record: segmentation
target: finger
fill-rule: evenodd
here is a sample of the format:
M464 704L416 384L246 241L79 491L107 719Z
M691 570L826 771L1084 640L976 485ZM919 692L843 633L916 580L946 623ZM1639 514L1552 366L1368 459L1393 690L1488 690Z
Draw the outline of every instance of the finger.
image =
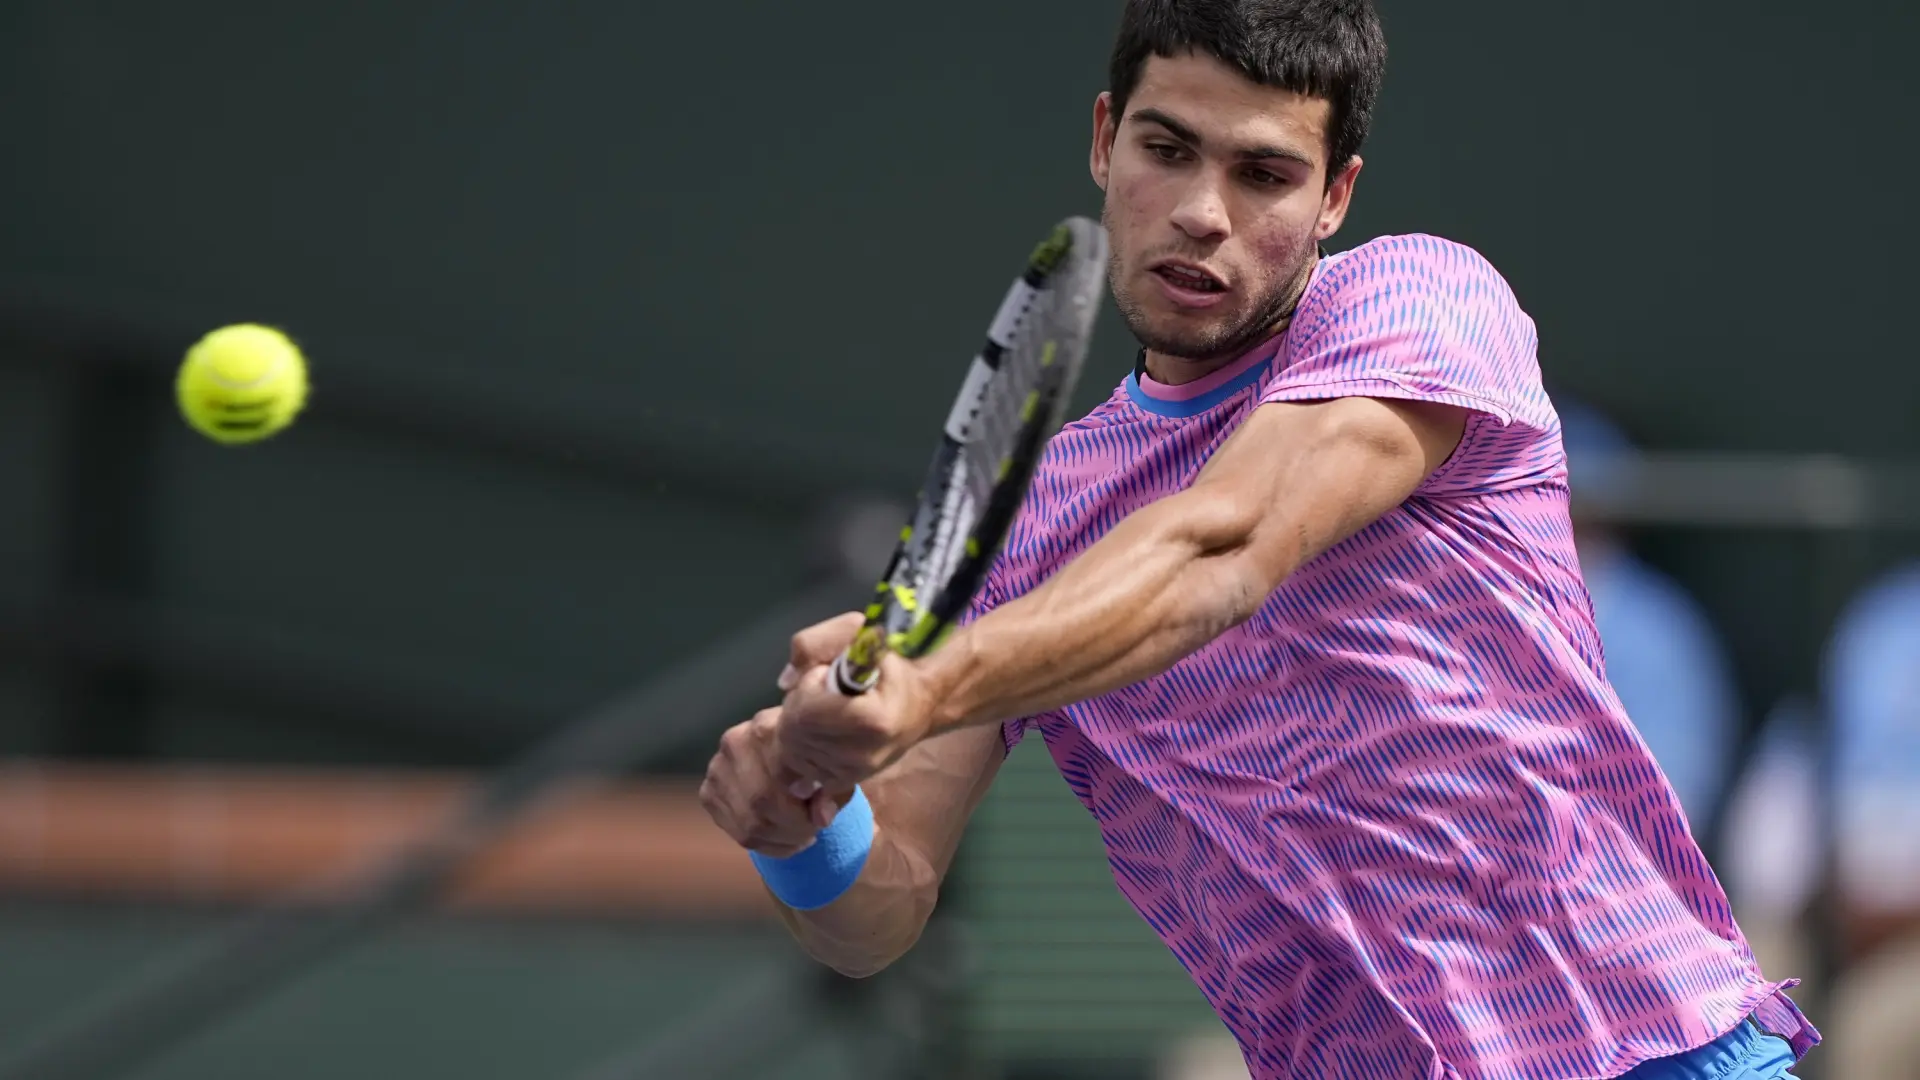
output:
M815 841L811 837L803 843L798 844L767 841L754 842L747 845L748 850L773 858L789 858L811 847Z
M792 775L775 773L766 752L772 743L778 710L769 709L728 731L722 738L721 750L713 757L700 789L700 798L710 817L740 846L757 851L778 848L790 853L811 844L814 832L805 802L787 797L782 791Z
M763 831L746 790L731 776L709 777L708 785L703 786L702 801L712 821L735 843L743 847L752 848Z
M768 854L776 854L776 849L790 853L802 850L813 843L819 831L809 801L792 799L781 793L768 791L752 801L745 814L746 830L743 846Z
M779 788L794 798L804 801L824 790L833 791L849 790L875 771L867 765L869 755L839 739L783 740L771 772L776 777Z
M811 688L802 686L790 694L779 710L766 739L761 743L765 766L770 776L779 787L796 799L806 800L820 789L813 770L803 767L810 739L804 730L796 727L807 712L805 700ZM824 684L824 672L812 680L816 684ZM796 682L806 682L804 673Z
M806 801L822 791L823 785L809 775L777 764L772 771L777 783L795 799Z
M833 784L839 765L836 752L832 748L817 746L797 746L789 744L782 746L775 767L771 770L781 790L796 799L805 801Z
M741 818L729 800L723 796L707 807L710 819L734 843L743 847L748 846L751 839L751 830L743 826Z
M798 673L832 662L849 645L864 622L864 616L859 612L848 612L798 632L790 640L789 666ZM783 685L782 690L791 689L791 685Z
M823 830L829 827L839 812L852 798L852 790L836 793L824 791L817 792L809 802L810 815L816 827Z
M807 801L823 791L848 791L876 771L867 765L865 755L828 751L820 754L804 756L795 761L790 775L795 778L784 788L796 800Z

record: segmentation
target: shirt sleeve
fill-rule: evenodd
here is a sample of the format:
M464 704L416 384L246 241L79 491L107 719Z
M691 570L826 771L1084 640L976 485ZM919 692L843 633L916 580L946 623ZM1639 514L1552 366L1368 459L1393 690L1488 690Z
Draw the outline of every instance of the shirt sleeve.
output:
M1564 473L1557 422L1542 384L1534 325L1497 271L1473 249L1432 236L1398 236L1379 239L1329 261L1303 298L1282 363L1262 390L1262 403L1291 402L1358 396L1434 402L1470 410L1469 422L1456 453L1424 482L1416 495L1472 494L1521 487Z

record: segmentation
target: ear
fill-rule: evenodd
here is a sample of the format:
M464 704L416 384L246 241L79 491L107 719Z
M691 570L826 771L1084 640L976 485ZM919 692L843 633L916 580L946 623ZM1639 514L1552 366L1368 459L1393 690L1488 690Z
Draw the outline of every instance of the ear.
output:
M1353 192L1364 163L1360 156L1354 156L1327 187L1314 235L1316 241L1324 241L1338 231L1342 225L1349 209Z
M1113 100L1110 92L1102 92L1095 100L1093 114L1093 136L1090 157L1090 171L1097 186L1104 192L1108 187L1114 142L1117 135L1118 117L1113 114Z

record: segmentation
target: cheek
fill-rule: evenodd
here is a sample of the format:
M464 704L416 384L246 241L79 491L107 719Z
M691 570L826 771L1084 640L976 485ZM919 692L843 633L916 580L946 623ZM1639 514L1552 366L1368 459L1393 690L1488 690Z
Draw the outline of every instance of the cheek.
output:
M1173 209L1169 201L1172 196L1164 179L1140 171L1126 172L1117 168L1111 173L1105 201L1104 216L1112 246L1126 275L1130 276L1148 257L1164 249L1173 239L1172 231L1165 225Z
M1263 233L1256 247L1256 253L1264 265L1279 267L1291 261L1292 257L1304 247L1311 243L1312 222L1304 224L1289 220Z
M1117 156L1109 173L1106 201L1108 214L1119 222L1131 224L1166 215L1168 208L1162 205L1168 195L1165 179L1152 171L1139 168L1125 157Z
M1108 171L1106 190L1108 206L1118 218L1139 223L1168 219L1181 201L1181 179L1131 146L1119 146L1114 154L1114 162Z
M1295 206L1277 207L1263 222L1250 246L1255 257L1271 277L1289 277L1315 245L1314 231L1318 221L1318 201L1312 199L1304 208Z

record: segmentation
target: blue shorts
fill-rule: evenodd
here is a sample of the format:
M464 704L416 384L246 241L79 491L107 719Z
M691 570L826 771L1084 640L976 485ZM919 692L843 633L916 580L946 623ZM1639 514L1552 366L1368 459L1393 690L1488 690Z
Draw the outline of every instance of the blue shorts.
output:
M1764 1032L1749 1019L1714 1042L1677 1056L1645 1062L1622 1076L1619 1080L1795 1080L1790 1070L1797 1062L1788 1041Z

